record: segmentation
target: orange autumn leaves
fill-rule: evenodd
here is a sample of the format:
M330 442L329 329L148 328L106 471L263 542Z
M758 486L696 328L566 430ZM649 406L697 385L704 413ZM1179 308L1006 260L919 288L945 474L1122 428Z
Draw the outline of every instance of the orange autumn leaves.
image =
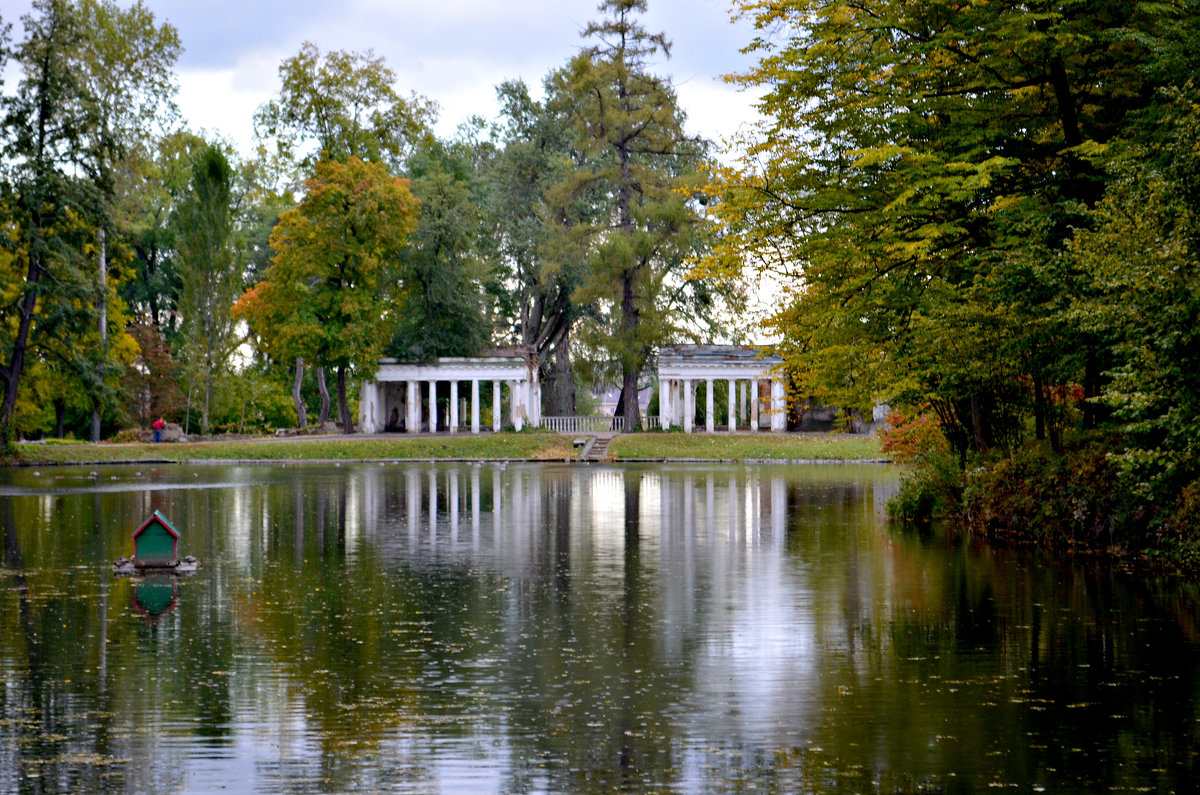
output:
M391 176L382 165L352 158L344 163L330 162L317 164L314 177L306 182L307 193L299 205L283 214L269 241L276 253L263 280L245 293L234 307L234 313L248 323L269 355L283 362L298 357L315 366L352 367L365 376L373 369L390 334L388 326L395 314L386 308L397 299L398 277L394 271L398 256L417 224L419 205L406 180Z

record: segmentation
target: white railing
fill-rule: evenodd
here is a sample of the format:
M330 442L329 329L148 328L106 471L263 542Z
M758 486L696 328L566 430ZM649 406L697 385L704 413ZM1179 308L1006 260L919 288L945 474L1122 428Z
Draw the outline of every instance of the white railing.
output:
M542 427L547 430L563 433L579 433L618 432L623 430L623 417L616 417L544 416L540 419Z

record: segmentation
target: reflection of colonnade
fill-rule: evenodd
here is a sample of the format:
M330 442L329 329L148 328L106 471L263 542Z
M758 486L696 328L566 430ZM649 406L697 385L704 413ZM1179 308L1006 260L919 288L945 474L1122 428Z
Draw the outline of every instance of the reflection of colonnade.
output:
M687 433L693 432L696 413L696 389L700 382L706 383L705 429L711 434L717 427L714 405L717 388L728 384L727 414L725 427L729 432L743 426L753 431L760 430L762 414L768 415L770 431L786 431L786 409L783 380L775 368L783 362L780 356L761 356L757 348L744 346L678 345L664 348L660 351L658 364L660 421L662 428L681 427ZM760 385L768 379L770 383L766 407L762 406L764 396L760 394Z
M502 426L502 391L506 393L509 410L509 425L519 432L527 422L533 427L540 425L541 399L536 360L526 355L469 358L442 358L427 362L399 362L394 359L381 359L375 380L362 383L359 406L359 423L362 433L441 431L455 432L468 428L473 434L481 431L481 384L490 384L491 400L491 429L498 432Z
M786 480L778 473L767 476L750 469L742 479L734 473L687 469L659 475L659 524L664 531L682 532L684 539L691 533L700 533L710 540L722 535L731 546L749 546L782 549L788 523L788 510Z
M752 468L744 473L692 467L659 472L601 468L518 466L396 464L364 467L351 481L352 502L363 509L363 537L413 552L420 549L440 554L455 549L470 556L473 551L504 552L505 558L522 568L544 566L549 558L585 566L588 559L620 560L620 550L630 542L627 532L634 527L644 551L658 550L669 566L693 567L696 544L707 545L723 538L726 550L782 550L788 524L786 477ZM631 506L638 506L636 519L624 515Z

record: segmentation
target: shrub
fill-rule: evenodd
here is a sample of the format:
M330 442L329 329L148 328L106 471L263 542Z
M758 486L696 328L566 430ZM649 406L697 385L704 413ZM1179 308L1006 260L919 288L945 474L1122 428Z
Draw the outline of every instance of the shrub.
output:
M882 451L894 461L901 464L919 465L925 462L949 453L950 447L937 421L928 415L922 414L910 418L898 410L893 410L887 414L885 420L886 426L878 432L882 443Z
M1089 444L1057 455L1043 446L1016 449L1004 457L968 473L962 498L962 519L970 531L989 539L1028 541L1054 546L1125 547L1140 548L1146 544L1145 523L1135 521L1128 490L1122 487L1119 470L1103 445Z
M950 513L958 503L962 485L961 469L938 423L926 414L909 417L898 411L891 411L886 418L886 426L879 433L882 443L882 451L895 462L913 467L902 481L899 493L888 502L887 510L893 518L910 523L926 525L935 517Z
M1200 481L1194 481L1182 489L1179 497L1169 517L1163 522L1159 536L1160 547L1159 552L1168 559L1186 568L1193 570L1200 570Z

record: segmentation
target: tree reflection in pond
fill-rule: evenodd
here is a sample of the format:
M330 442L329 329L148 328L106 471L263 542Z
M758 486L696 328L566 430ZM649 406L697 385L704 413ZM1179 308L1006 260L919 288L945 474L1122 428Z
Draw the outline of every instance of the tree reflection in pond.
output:
M1179 580L1145 581L1093 562L1073 563L908 535L885 526L881 505L896 488L896 473L878 466L365 465L106 468L93 479L69 469L45 476L18 470L0 474L0 521L4 531L0 635L0 790L56 791L231 789L268 791L425 790L549 791L872 791L1017 787L1192 789L1197 748L1197 589ZM180 551L205 560L199 573L156 591L157 621L142 620L150 583L111 578L109 563L129 550L129 531L157 507L182 531Z

